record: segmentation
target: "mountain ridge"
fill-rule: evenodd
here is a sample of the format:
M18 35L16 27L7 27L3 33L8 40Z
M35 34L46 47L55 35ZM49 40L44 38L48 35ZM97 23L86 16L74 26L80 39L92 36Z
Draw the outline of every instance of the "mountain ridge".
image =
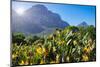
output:
M76 26L80 27L85 27L90 26L84 21L82 22Z
M48 10L48 8L47 7L43 5L38 4L33 6L29 9L27 10L26 10L24 15L20 16L13 10L12 11L12 25L11 23L12 27L12 31L15 32L22 32L28 34L34 34L35 32L35 34L43 32L47 27L47 29L50 28L62 28L62 29L68 26L69 26L69 24L61 19L60 15L56 13L51 12L53 11Z

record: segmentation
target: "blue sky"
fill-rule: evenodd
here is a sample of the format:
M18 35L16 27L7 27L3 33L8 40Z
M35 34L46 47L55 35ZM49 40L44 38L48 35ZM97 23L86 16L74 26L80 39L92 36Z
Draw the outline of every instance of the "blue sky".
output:
M45 3L40 3L26 2L14 2L16 1L12 2L12 9L16 10L15 11L19 8L22 8L26 10L37 4L41 4L46 6L48 9L49 10L55 13L58 13L61 17L61 19L67 22L71 25L76 25L80 24L80 23L85 21L86 23L90 25L94 25L95 27L95 18L96 20L95 15L95 8L97 7L93 6L89 6L75 5L65 4L67 5L63 4L55 4L49 3L51 4Z

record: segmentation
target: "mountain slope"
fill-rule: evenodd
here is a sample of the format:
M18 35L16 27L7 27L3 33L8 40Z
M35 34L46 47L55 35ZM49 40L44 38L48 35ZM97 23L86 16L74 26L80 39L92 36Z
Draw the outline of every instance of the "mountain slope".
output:
M13 10L12 11L12 25L11 23L12 27L12 32L22 32L26 34L35 34L40 33L46 30L46 31L51 29L51 30L55 28L61 28L62 29L66 27L66 26L70 26L69 25L67 22L63 21L59 15L60 14L54 13L53 12L48 10L44 5L37 4L37 5L32 6L32 7L25 11L24 15L20 16Z

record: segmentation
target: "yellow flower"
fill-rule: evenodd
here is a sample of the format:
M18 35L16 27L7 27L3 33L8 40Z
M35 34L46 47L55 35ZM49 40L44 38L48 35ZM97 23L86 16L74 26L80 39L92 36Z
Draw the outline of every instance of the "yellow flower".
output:
M59 40L58 45L61 45L61 41L60 42Z
M43 52L43 53L46 52L46 49L43 47L42 46Z
M40 47L39 46L36 50L36 51L38 54L42 54L42 48Z
M84 52L89 53L90 53L90 48L89 47L87 48L86 46L83 50Z
M24 61L22 59L20 64L19 62L19 65L24 65Z
M18 51L16 51L16 54L18 54Z
M12 54L12 59L15 59L17 56L18 55Z
M58 45L64 45L65 41L63 39L62 41L58 41Z
M89 59L90 58L86 55L83 55L82 57L82 61L88 61Z
M42 60L41 59L40 64L44 64L44 61Z

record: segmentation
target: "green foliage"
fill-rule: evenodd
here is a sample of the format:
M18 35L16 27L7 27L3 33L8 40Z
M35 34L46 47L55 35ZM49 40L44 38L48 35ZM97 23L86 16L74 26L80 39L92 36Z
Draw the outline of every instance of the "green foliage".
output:
M12 42L14 43L18 43L19 44L24 41L25 37L26 36L22 33L12 33Z
M96 59L96 41L95 43L96 39L96 34L95 27L91 26L85 27L87 28L81 27L70 26L68 27L67 27L63 30L59 29L55 29L57 30L53 33L47 36L40 38L42 37L33 36L29 35L31 36L25 36L22 34L17 34L12 36L12 39L15 41L11 44L13 44L12 51L12 61L13 65L24 65L41 64L48 64L48 63L50 64L55 63L72 62L91 61L95 61ZM26 41L23 45L17 45L23 42L23 40ZM30 43L27 45L25 44ZM18 63L17 61L18 59Z

